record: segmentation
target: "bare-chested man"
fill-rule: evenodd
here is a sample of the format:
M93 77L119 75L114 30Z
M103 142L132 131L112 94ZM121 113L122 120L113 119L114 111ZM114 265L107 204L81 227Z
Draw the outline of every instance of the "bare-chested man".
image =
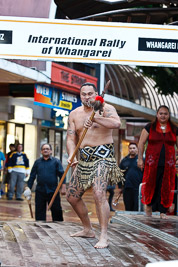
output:
M84 228L83 230L72 235L76 237L95 237L90 221L87 208L81 197L87 189L92 186L96 206L96 210L101 229L101 234L98 242L96 243L95 248L104 248L108 246L107 230L110 212L106 194L107 185L109 181L117 183L118 181L122 179L122 174L116 163L113 153L113 145L112 130L120 127L120 119L114 107L108 104L104 103L103 113L101 115L97 112L92 122L89 118L92 113L93 109L89 104L90 102L94 101L97 94L97 89L92 83L86 83L81 86L80 95L83 106L77 108L70 113L69 117L67 135L67 148L69 157L68 162L73 166L77 165L72 176L70 181L67 195L67 199L81 220ZM89 129L88 130L85 137L80 146L80 159L74 158L73 162L70 161L78 141L82 134L84 127Z

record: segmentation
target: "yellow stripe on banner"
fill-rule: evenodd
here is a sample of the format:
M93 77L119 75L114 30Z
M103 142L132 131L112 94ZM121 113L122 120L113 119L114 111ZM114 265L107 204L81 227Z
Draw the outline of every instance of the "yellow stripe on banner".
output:
M6 20L2 19L0 21L4 22L8 22L25 23L29 23L46 24L58 25L75 26L79 26L96 27L114 28L132 29L146 29L153 30L174 31L178 31L178 29L175 28L171 29L162 28L156 27L158 28L153 27L149 27L139 26L141 27L135 26L128 26L110 25L104 25L86 24L70 23L60 22L36 21L32 21L14 20Z
M91 58L87 58L88 62L89 60L93 61L91 60L98 61L102 61L107 62L105 61L112 62L110 61L117 62L129 62L146 63L163 64L178 64L178 62L172 62L156 61L147 61L135 60L113 59L105 59ZM82 60L85 58L81 57L83 58L73 57L65 57L49 56L40 56L24 55L20 55L4 54L0 54L0 56L6 56L23 57L40 58L55 59L56 57L56 59L75 60Z

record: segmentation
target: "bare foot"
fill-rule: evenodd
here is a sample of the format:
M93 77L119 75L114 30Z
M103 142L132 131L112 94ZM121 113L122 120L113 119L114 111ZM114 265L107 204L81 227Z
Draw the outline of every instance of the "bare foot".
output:
M160 213L160 219L168 219L167 215L163 213Z
M152 215L152 207L151 206L145 205L145 212L147 217L151 217Z
M99 249L106 248L109 246L108 241L107 243L107 239L103 238L100 238L100 239L96 244L94 247Z
M89 229L91 230L83 230L78 232L71 235L69 236L74 237L79 237L90 238L94 238L95 236L95 232L94 234L93 230Z

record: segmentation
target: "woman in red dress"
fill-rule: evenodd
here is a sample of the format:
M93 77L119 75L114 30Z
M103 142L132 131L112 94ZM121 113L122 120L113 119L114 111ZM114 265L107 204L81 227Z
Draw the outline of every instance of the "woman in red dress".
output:
M172 204L174 196L175 182L175 144L178 148L178 128L171 122L170 118L170 114L169 110L167 106L160 106L157 111L157 115L155 121L146 125L141 134L138 146L138 166L143 170L144 169L142 192L142 203L145 204L145 211L147 216L152 216L152 211L160 211L160 218L166 218L166 213L168 209ZM148 141L148 144L146 152L145 165L144 167L143 155L145 142Z

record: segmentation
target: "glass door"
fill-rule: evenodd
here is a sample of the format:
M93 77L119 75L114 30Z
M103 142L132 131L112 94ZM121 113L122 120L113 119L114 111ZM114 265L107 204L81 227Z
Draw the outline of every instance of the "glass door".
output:
M55 141L54 152L54 156L62 161L62 148L61 150L62 144L62 132L60 132L56 131L55 134Z
M17 145L19 143L23 145L24 145L24 125L18 124L16 124L15 127L15 145Z

